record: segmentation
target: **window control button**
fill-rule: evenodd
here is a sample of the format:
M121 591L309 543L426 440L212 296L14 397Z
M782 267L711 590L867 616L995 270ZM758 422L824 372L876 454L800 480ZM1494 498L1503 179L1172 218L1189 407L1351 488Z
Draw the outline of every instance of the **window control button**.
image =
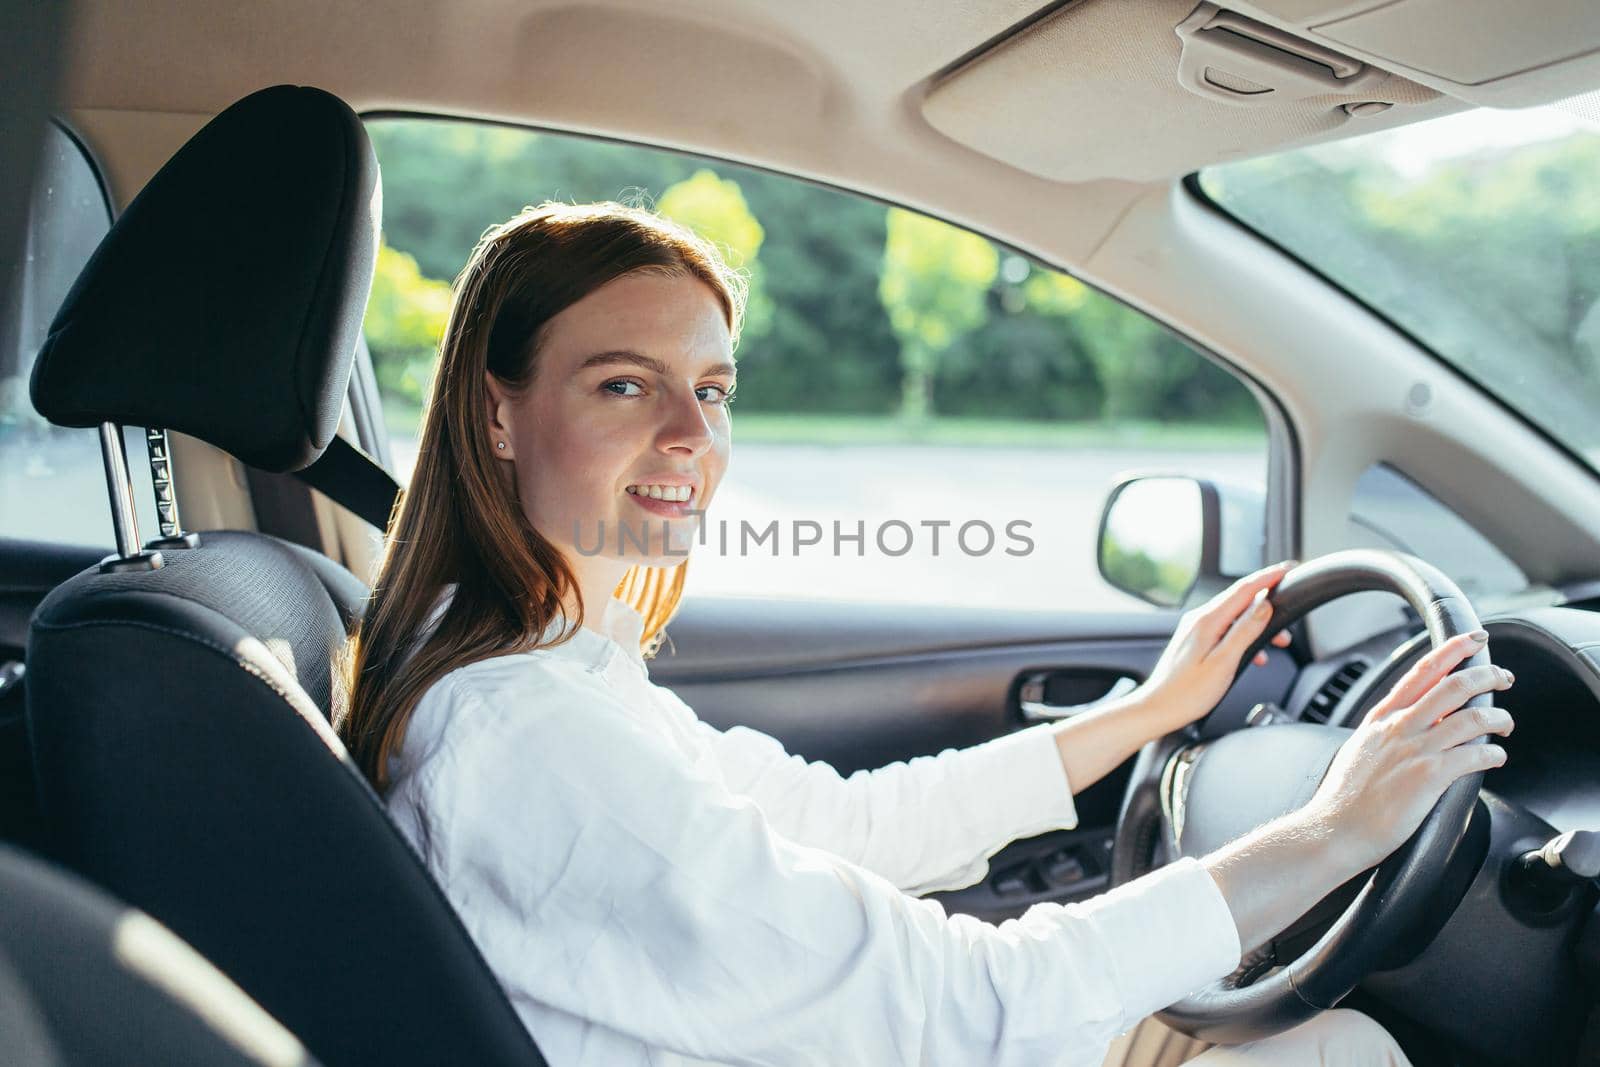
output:
M1058 885L1071 883L1083 880L1088 875L1084 863L1075 851L1065 850L1049 856L1044 865L1044 872L1051 881Z
M1017 871L998 876L994 879L993 886L996 893L1002 895L1020 895L1031 892L1023 872Z

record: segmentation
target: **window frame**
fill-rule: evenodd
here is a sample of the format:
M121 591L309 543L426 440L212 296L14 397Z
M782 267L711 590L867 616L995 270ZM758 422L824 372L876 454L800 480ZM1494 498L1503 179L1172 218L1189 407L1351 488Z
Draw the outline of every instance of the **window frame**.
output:
M46 118L46 126L56 129L80 155L99 195L99 204L104 210L107 233L114 226L119 216L112 198L104 166L90 144L62 114L51 112ZM47 537L25 537L0 525L0 541L48 546L69 551L92 548L100 551L112 546L113 538L109 529L102 530L104 541L85 540L81 541L63 540L58 535ZM31 226L34 205L39 191L37 185L43 178L43 144L41 144L40 166L33 174L34 185L27 190L27 211L23 235L23 247L18 249L19 254L26 254L27 231ZM31 380L38 353L34 352L29 362L25 379ZM103 480L105 476L103 469L96 469L96 479ZM4 452L0 450L0 462L7 462ZM21 285L20 274L15 283Z
M101 196L101 200L106 212L108 227L115 224L118 217L102 163L86 139L61 115L52 113L49 118L49 123L61 131L74 145L80 152L89 167Z

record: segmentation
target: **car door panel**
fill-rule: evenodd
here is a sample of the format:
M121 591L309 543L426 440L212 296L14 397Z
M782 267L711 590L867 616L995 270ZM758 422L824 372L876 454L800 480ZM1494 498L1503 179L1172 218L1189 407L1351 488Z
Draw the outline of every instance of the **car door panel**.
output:
M19 665L23 664L29 620L38 604L57 584L103 558L111 549L64 545L0 538L0 839L36 848L41 840L24 716L25 675Z
M1111 671L1143 678L1158 658L1164 643L1135 637L1123 643L1099 640L991 648L953 648L869 660L849 659L739 677L700 680L692 674L651 670L658 681L674 690L706 721L722 729L741 723L768 732L808 758L825 760L843 773L988 740L1025 725L1017 709L1016 694L1020 677L1044 669L1078 668L1099 674Z
M669 627L670 645L651 663L651 677L683 698L703 720L721 729L742 724L774 736L792 753L827 762L842 774L982 742L1028 725L1018 698L1024 681L1048 672L1050 692L1074 695L1051 703L1091 703L1123 676L1142 681L1156 664L1176 623L1177 614L1048 613L930 609L922 606L731 598L690 598ZM1082 899L1106 888L1110 844L1129 767L1125 765L1076 796L1079 826L1012 843L991 858L989 876L972 887L933 895L951 909L998 921L1043 900ZM1228 704L1283 699L1294 672L1284 663L1245 677L1228 698Z
M111 547L94 547L58 544L0 537L0 654L20 658L26 643L28 623L36 606L50 590L62 581L96 562L112 551Z
M704 676L750 674L959 648L1000 647L1095 639L1110 636L1164 642L1176 624L1176 612L1062 612L798 599L775 597L721 597L689 595L668 629L669 644L652 666L653 674L677 677L680 672Z

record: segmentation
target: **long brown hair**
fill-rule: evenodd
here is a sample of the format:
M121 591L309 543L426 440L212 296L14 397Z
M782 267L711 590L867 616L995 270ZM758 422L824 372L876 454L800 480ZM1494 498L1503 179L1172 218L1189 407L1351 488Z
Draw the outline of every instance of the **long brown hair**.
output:
M544 328L555 315L610 281L636 270L698 277L717 295L736 338L746 291L743 277L728 268L713 246L677 224L642 209L607 202L585 205L541 204L486 232L458 278L423 423L416 468L393 516L365 617L346 649L340 671L348 698L334 716L337 730L365 775L381 791L387 787L387 767L418 701L434 682L454 669L492 656L539 647L539 640L558 618L569 595L581 601L567 560L524 516L514 484L490 450L483 382L486 369L517 391L532 381ZM687 560L671 568L631 567L615 592L644 616L643 651L652 654L681 597ZM458 586L443 617L424 639L421 632L447 583ZM567 641L583 622L583 604L576 615L547 645Z

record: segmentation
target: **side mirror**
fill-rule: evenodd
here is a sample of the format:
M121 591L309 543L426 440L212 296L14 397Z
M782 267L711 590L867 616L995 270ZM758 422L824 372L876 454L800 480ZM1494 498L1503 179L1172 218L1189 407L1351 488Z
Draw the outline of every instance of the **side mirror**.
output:
M1261 567L1264 561L1264 497L1257 491L1178 475L1146 475L1127 478L1115 486L1107 498L1100 522L1097 554L1100 573L1110 585L1161 608L1180 608L1193 597L1208 597L1234 579Z

